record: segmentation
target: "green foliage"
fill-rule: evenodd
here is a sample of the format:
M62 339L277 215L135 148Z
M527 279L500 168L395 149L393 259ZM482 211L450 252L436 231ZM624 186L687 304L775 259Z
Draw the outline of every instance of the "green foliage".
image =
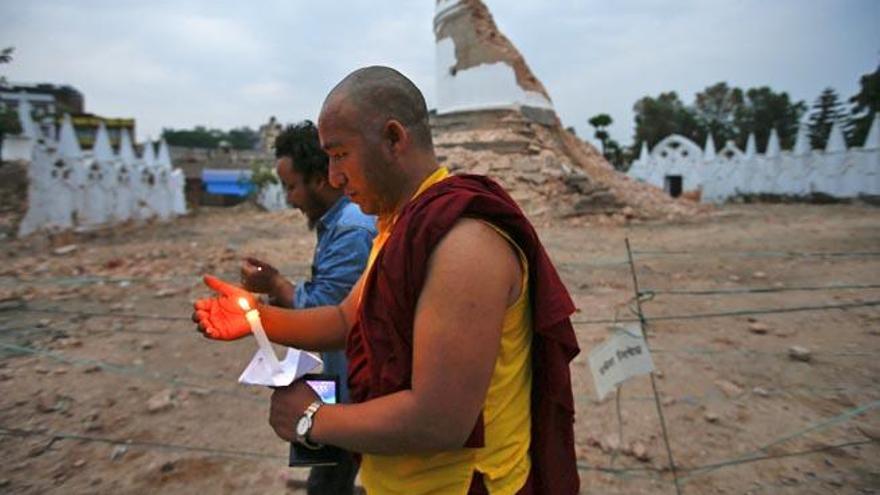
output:
M687 108L679 98L676 92L665 92L654 98L645 96L634 104L635 121L636 125L633 150L638 150L643 142L647 143L649 148L653 148L660 140L672 134L678 134L698 142L701 134L700 125L694 112Z
M594 135L600 142L602 146L602 152L605 156L606 145L609 135L606 128L613 122L612 118L607 114L598 114L588 120L589 124L596 129Z
M162 136L169 145L198 148L217 148L222 137L222 131L216 130L209 130L202 126L197 126L193 129L187 130L176 130L168 128L163 129Z
M623 147L614 139L608 139L605 144L605 152L604 154L607 160L613 165L615 169L622 172L628 170L628 164L634 159L627 150Z
M717 143L725 143L729 140L738 138L739 131L736 120L736 116L742 113L744 108L744 97L741 89L728 87L727 82L720 82L706 88L702 92L698 92L695 96L694 112L698 122L700 139L696 142L703 143L710 132Z
M0 156L2 156L2 146L4 138L6 134L17 134L22 131L17 112L9 108L4 105L0 105ZM13 47L8 47L0 50L0 64L10 63L12 60ZM0 87L5 86L6 82L5 77L0 76Z
M872 73L863 75L860 79L860 92L849 99L849 101L853 106L852 111L852 117L853 127L849 146L862 146L866 138L875 115L880 109L880 66Z
M735 115L736 142L743 148L750 132L755 133L757 148L762 153L766 148L772 128L777 130L782 149L789 149L793 148L796 138L800 120L806 109L806 105L803 101L792 102L786 92L774 92L770 87L749 88L746 92L746 99Z
M236 149L245 150L254 149L259 140L259 133L246 126L232 129L227 133L226 138L232 148Z
M749 134L755 132L758 150L765 151L771 130L775 128L779 134L781 147L788 149L793 147L797 132L798 123L806 108L804 102L792 102L786 92L774 92L770 87L757 87L746 90L728 86L726 82L719 82L697 93L693 106L686 106L674 92L662 93L656 98L644 97L634 105L636 127L635 142L631 151L639 150L642 142L646 142L651 149L662 139L672 134L682 135L701 145L705 143L710 133L717 144L722 147L728 140L732 140L742 149L745 145Z
M268 161L256 160L251 165L251 181L255 186L255 191L259 191L270 184L278 184L279 182L278 178L275 173L273 166Z
M217 129L209 129L203 126L196 126L195 128L177 130L169 128L163 129L162 136L169 145L185 147L216 149L222 141L226 141L232 148L242 150L254 149L259 139L258 133L247 127L234 128L228 132Z
M10 63L12 60L12 54L14 51L14 47L8 47L0 50L0 64ZM6 80L4 76L0 76L0 86L6 85Z
M0 110L0 136L7 134L18 134L22 132L21 125L18 116L18 112L7 107L2 107Z
M833 123L838 122L844 125L844 133L851 134L848 116L835 90L829 87L823 90L822 92L813 104L808 125L810 141L812 149L822 149L826 145Z
M613 119L607 114L602 114L596 115L589 119L588 123L595 128L606 127L613 123Z

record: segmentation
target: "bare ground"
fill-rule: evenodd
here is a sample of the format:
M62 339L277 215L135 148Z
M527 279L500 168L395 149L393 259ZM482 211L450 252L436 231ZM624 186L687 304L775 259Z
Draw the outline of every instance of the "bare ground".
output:
M795 290L802 287L880 285L880 210L858 205L749 205L725 207L691 222L613 225L568 223L542 226L539 231L579 307L576 327L583 352L572 365L577 412L576 437L584 493L619 494L675 493L649 378L634 378L621 388L622 444L613 396L597 402L586 354L607 336L607 319L631 319L632 282L623 238L630 237L641 288L656 295L644 304L663 409L683 493L772 494L880 493L880 313L878 288ZM0 456L0 493L301 493L304 471L286 469L287 446L268 427L268 390L239 386L235 380L256 347L250 340L222 344L201 339L189 321L191 300L205 294L198 275L208 271L235 277L239 257L254 254L274 262L293 277L308 274L313 237L297 212L261 213L244 206L231 209L207 209L169 224L135 226L59 239L0 240ZM651 321L652 318L779 308L801 308L795 311ZM729 290L721 295L664 294L664 290ZM792 345L809 349L810 361L797 361L788 355ZM71 253L56 249L72 241L78 247ZM770 288L773 292L741 292L748 288Z

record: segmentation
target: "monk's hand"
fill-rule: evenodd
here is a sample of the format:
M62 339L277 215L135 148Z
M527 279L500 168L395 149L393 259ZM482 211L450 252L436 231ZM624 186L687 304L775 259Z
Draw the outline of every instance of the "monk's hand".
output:
M269 423L280 438L291 442L295 441L295 433L294 429L298 420L313 401L318 400L318 396L315 392L302 378L288 386L275 388L271 400Z
M197 300L194 304L193 320L197 323L198 329L206 337L219 340L234 340L242 337L250 333L250 326L245 317L245 311L240 302L243 298L248 308L253 308L257 305L254 296L249 292L241 288L223 281L210 275L205 275L204 283L217 293L216 297Z

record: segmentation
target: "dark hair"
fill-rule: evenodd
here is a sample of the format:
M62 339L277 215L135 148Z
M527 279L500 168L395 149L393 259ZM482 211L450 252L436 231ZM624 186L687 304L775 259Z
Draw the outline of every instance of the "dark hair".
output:
M327 178L328 172L328 157L321 147L316 126L309 119L297 124L287 126L277 137L275 141L275 155L278 159L286 157L292 159L293 169L302 175L306 181L310 180L314 174L319 174L322 178Z

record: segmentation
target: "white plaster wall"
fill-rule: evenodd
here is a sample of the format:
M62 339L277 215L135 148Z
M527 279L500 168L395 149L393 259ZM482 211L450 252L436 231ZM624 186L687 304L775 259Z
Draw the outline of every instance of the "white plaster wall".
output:
M28 208L20 224L18 233L20 237L28 235L41 229L48 223L49 215L48 209L49 187L51 180L51 164L55 156L54 151L42 144L38 144L33 148L28 169L28 190L27 194Z
M172 217L172 199L170 177L170 171L163 167L158 167L156 174L157 183L152 196L153 202L153 208L160 220L166 220Z
M128 132L123 132L120 153L115 155L107 140L106 129L100 129L93 152L85 153L79 147L69 117L65 116L57 142L53 137L35 138L28 160L28 209L19 226L18 236L25 236L38 231L60 231L72 229L93 229L133 219L148 219L156 216L167 219L186 212L184 191L185 178L181 169L172 169L167 147L156 157L148 150L144 159L154 165L150 166L135 156Z
M875 149L854 150L853 154L856 156L856 163L853 168L854 172L858 178L858 182L867 195L880 196L880 149L874 148Z
M83 184L79 191L81 198L77 215L77 222L80 228L91 229L100 227L109 221L112 210L111 202L103 186L104 176L104 168L97 160L89 159L84 162L85 174Z
M260 189L257 195L256 202L263 208L268 211L274 211L286 209L287 205L285 196L285 192L282 186L276 183L269 183Z
M117 163L116 170L115 199L114 204L113 217L116 222L124 222L133 218L137 197L132 182L131 167L121 160Z
M132 183L135 194L136 201L132 216L135 220L147 220L156 216L156 212L153 209L153 201L151 197L153 193L156 180L155 174L153 169L142 162L138 162L133 169Z
M74 215L77 210L81 192L82 178L82 167L75 158L56 156L54 162L50 164L50 179L46 193L46 197L42 197L38 207L46 208L48 213L44 228L50 231L62 231L71 229L74 224Z
M2 155L2 161L30 161L34 145L34 140L23 135L8 135L3 138Z
M185 177L183 171L178 168L174 168L170 176L170 181L172 193L172 213L175 215L185 215L187 212L185 194Z
M515 109L524 106L552 109L552 103L543 95L537 92L524 90L517 82L515 72L511 66L502 62L484 64L451 74L450 68L456 65L454 41L450 38L444 38L436 43L437 111L440 114L461 111L495 109Z
M684 190L702 189L702 201L720 203L743 194L770 194L799 197L820 193L839 198L854 198L864 195L880 195L880 148L856 148L848 150L828 152L815 150L803 152L783 152L775 156L756 155L748 156L729 143L713 159L696 161L671 154L662 157L662 141L649 155L635 162L627 175L631 177L663 189L665 175L682 175Z

